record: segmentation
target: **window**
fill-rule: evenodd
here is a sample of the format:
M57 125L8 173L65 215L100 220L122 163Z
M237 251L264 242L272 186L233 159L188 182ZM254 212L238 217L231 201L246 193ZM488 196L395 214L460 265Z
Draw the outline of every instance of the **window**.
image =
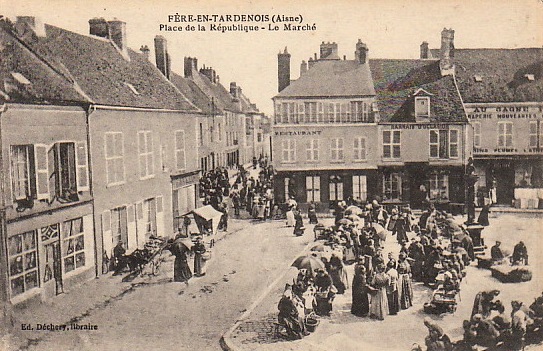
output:
M331 139L331 161L336 161L336 162L345 160L344 159L344 151L343 138L335 138Z
M185 134L183 130L179 130L175 132L175 151L176 169L178 170L182 170L186 168L185 149Z
M354 140L353 150L354 154L354 161L362 161L366 159L366 138L364 137L355 137Z
M105 134L105 153L107 176L107 184L110 185L119 184L125 181L124 171L124 151L123 134L120 132L109 132Z
M295 162L296 158L296 151L295 149L296 145L296 141L291 139L287 139L282 141L282 162Z
M145 240L149 239L150 236L157 236L157 219L156 215L157 211L157 204L156 199L152 198L144 201L143 204L143 217L145 229L146 231L145 236Z
M152 131L139 131L138 134L139 161L140 179L148 178L154 175L154 159L153 146Z
M318 118L318 122L322 123L323 121L324 123L324 103L320 102L317 103Z
M437 201L448 201L449 197L449 188L448 175L444 174L431 174L429 183L430 187L429 192L429 196L430 200Z
M421 117L425 118L428 118L430 114L430 98L428 97L415 97L415 117L417 118Z
M480 147L481 145L481 123L479 122L472 122L473 129L474 147Z
M541 123L540 121L530 121L529 130L529 147L534 148L539 148L543 146L543 133Z
M400 131L383 131L383 158L400 158L401 156L400 148L401 144L401 138Z
M308 140L306 153L307 161L318 161L319 159L319 140L317 139L310 139L312 140Z
M118 242L122 241L125 248L128 248L128 226L127 207L123 206L123 207L116 208L111 210L111 224L112 244L112 248L116 246Z
M33 145L11 145L11 161L13 196L15 200L21 200L33 198L34 193L32 190L33 185L34 161Z
M452 158L458 158L458 141L459 143L458 134L458 130L453 129L451 130L430 130L429 145L431 158L440 158L442 159L451 157Z
M363 201L366 201L367 197L367 179L365 175L353 175L352 179L353 187L352 195L355 200L359 199Z
M36 231L31 231L12 236L8 240L9 279L10 278L11 295L15 296L39 286L38 267L37 262L38 260Z
M351 120L353 122L369 122L368 104L362 101L352 101L350 106Z
M308 202L320 202L320 177L318 176L307 176L306 179L307 201Z
M498 147L512 147L513 145L513 123L511 122L498 122Z
M85 262L83 221L82 217L71 220L65 221L62 227L63 250L64 270L66 273L81 267L85 266Z
M401 200L402 190L402 182L400 173L390 173L384 174L383 185L383 192L385 200Z
M317 121L317 103L315 102L305 102L304 107L305 105L305 122L308 123L313 123Z
M329 176L329 200L332 201L339 201L343 200L343 181L342 177L333 175L335 176Z

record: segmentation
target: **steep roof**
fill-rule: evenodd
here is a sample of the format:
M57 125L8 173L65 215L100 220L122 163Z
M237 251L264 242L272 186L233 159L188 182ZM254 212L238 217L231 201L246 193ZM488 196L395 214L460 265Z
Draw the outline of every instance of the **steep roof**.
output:
M276 97L327 97L350 96L371 96L375 95L370 69L368 64L360 64L356 61L352 60L319 60L305 73L298 79L290 83L290 85L283 89Z
M99 104L116 106L197 111L195 107L161 74L159 70L142 55L128 48L129 61L125 59L111 41L93 36L79 34L50 25L45 25L46 37L34 37L26 43L54 66L70 75L93 102Z
M89 101L77 89L72 80L57 71L36 55L13 34L9 23L0 19L0 102L15 102L45 104L62 104L83 103Z
M462 102L457 90L452 76L442 76L439 66L439 61L433 60L393 59L371 59L370 66L377 95L375 100L379 110L380 120L384 122L415 122L414 109L414 93L421 89L431 94L429 122L466 122L467 118L463 109Z
M199 88L195 82L189 79L183 77L174 72L170 72L170 80L183 94L186 97L197 107L203 112L208 114L212 112L212 106L211 101L203 91Z
M503 49L454 49L455 74L464 102L543 102L543 48ZM533 75L534 80L530 80L525 75Z

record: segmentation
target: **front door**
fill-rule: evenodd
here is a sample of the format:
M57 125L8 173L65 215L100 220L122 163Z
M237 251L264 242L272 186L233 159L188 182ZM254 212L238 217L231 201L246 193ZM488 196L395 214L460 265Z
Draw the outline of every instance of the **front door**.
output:
M496 199L498 204L511 205L514 198L515 172L513 164L509 162L500 164L494 168L494 175L496 195Z
M41 228L41 237L45 253L44 272L43 280L45 284L49 282L54 282L55 292L56 295L63 293L62 267L61 260L60 238L59 231L59 224L49 226Z

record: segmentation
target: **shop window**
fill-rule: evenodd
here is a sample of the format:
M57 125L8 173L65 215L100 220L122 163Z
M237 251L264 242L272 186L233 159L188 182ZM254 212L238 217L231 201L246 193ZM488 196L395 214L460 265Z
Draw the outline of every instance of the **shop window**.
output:
M308 202L320 202L320 177L318 176L307 176L306 179L307 201Z
M354 175L352 179L353 187L352 195L353 199L358 200L366 201L367 197L367 179L365 175Z
M128 225L127 208L124 206L111 210L111 223L112 243L113 247L117 245L118 242L122 241L125 248L128 248Z
M400 131L383 131L383 158L401 158L401 136Z
M36 231L31 231L12 236L8 240L8 250L9 272L11 296L16 296L39 286L37 247L37 235Z
M354 158L353 156L354 161L362 161L366 159L366 138L364 137L355 137L354 139L354 143L353 148Z
M385 201L397 200L401 200L402 190L402 181L400 173L390 173L384 174L383 183L383 191Z
M513 123L511 122L498 122L498 147L512 147L513 145Z
M449 201L449 179L448 175L444 174L432 174L430 176L429 183L430 187L429 192L429 197L431 201Z
M343 181L342 177L338 176L330 176L329 179L329 200L332 201L339 201L343 200Z
M317 139L312 139L307 141L306 157L307 161L318 161L319 159L319 140Z
M63 242L62 246L63 250L64 270L67 273L81 267L85 266L85 245L84 241L83 218L81 217L63 222L62 229L62 236Z

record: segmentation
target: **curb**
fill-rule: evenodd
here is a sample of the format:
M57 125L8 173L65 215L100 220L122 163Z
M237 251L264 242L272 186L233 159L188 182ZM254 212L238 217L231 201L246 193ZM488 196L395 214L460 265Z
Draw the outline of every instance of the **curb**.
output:
M283 279L288 272L288 268L278 276L263 292L246 310L236 321L233 326L228 329L220 338L219 343L222 349L226 351L241 351L245 350L241 347L237 346L231 337L232 333L236 330L241 323L247 319L250 315L266 297L270 292L274 289L281 279ZM310 247L314 245L315 241L310 241L291 261L293 262L296 258L300 256L309 251Z

